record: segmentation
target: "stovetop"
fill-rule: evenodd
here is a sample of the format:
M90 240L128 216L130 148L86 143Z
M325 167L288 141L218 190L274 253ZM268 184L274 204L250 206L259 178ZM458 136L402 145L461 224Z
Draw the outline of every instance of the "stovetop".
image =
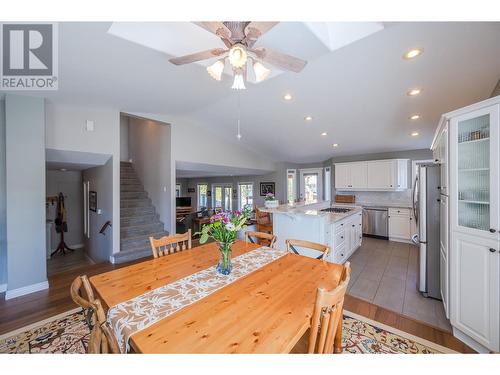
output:
M331 207L329 208L327 208L320 210L324 212L341 213L346 213L352 210L351 208L332 207Z

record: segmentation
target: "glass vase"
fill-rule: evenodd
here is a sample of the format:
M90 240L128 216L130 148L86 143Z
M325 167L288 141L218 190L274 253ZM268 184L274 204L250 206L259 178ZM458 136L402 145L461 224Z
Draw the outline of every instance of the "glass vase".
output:
M228 275L230 274L232 269L231 260L231 255L233 242L226 243L224 242L218 242L219 249L220 253L220 257L219 262L216 268L217 272L224 275Z

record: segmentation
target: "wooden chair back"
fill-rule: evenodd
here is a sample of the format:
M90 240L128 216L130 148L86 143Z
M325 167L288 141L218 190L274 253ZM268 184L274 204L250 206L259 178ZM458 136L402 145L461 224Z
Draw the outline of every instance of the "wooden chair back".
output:
M80 306L84 310L86 322L89 328L92 329L95 324L94 305L95 299L93 291L90 283L86 275L82 275L75 278L70 287L70 293L71 297L76 304Z
M119 347L115 336L108 324L106 320L106 315L100 301L98 299L94 301L93 306L97 320L97 322L92 329L89 341L88 349L88 353L91 354L120 353Z
M155 259L156 258L176 252L181 251L192 248L191 228L186 233L182 234L177 234L169 236L165 236L159 239L154 239L153 237L149 237L153 255Z
M292 239L287 239L285 242L287 247L287 251L300 255L301 255L299 251L296 247L300 247L315 250L321 252L321 254L315 258L317 259L321 259L326 262L326 257L331 249L326 245L308 241Z
M327 291L323 289L318 289L317 291L313 314L311 320L311 324L308 347L308 353L324 354L333 353L335 336L337 335L338 327L342 324L343 316L343 307L344 299L349 281L351 272L350 263L346 261L340 283L333 291Z
M277 238L275 235L267 233L251 231L246 231L245 234L245 241L248 243L255 243L261 245L270 247L274 247L275 242Z
M260 211L256 206L255 210L256 228L258 232L262 232L271 233L272 235L273 229L272 219L270 213Z

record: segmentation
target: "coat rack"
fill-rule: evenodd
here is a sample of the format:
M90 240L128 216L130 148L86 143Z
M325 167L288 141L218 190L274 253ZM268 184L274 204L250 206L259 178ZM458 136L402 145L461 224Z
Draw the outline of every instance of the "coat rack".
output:
M56 249L51 253L51 257L56 254L60 253L64 255L66 254L66 250L70 251L74 251L73 249L69 248L65 242L64 237L64 232L67 232L67 226L66 215L67 215L65 207L65 197L61 192L57 197L57 210L55 222L56 228L56 232L60 234L60 240L58 245ZM47 197L47 201L50 198L52 199L53 197Z

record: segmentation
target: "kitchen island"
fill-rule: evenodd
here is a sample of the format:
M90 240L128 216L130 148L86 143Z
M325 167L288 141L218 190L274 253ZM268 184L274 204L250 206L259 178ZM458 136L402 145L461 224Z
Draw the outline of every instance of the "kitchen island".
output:
M362 208L358 206L339 204L331 205L330 201L308 201L291 204L286 204L273 208L261 208L261 212L267 212L273 214L273 232L277 237L276 247L285 249L285 239L297 239L326 244L331 248L326 260L333 263L344 263L362 243ZM301 254L316 257L319 253L306 249L300 249ZM335 212L323 211L327 209L345 212Z

